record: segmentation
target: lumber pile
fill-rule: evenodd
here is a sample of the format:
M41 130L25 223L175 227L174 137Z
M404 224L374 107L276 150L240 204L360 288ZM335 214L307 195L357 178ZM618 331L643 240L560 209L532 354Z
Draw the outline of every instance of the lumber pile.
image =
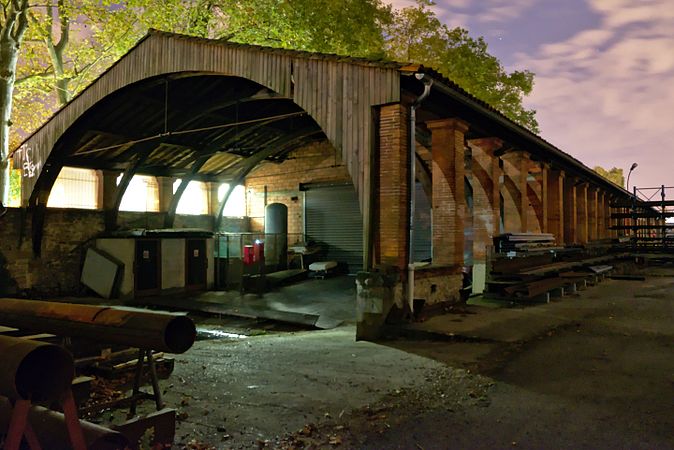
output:
M494 246L497 253L527 252L544 251L549 251L560 247L555 247L555 240L554 235L547 233L506 233L494 237Z
M613 261L621 255L609 252L601 246L589 248L582 246L556 247L554 235L547 233L505 233L494 238L494 246L488 258L487 278L485 296L515 302L549 302L551 297L559 297L597 283L611 272Z

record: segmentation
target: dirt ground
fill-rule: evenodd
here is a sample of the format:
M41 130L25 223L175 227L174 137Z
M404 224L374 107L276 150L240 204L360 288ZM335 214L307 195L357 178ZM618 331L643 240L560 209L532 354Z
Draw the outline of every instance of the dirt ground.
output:
M425 335L425 339L395 338L376 343L354 341L355 326L348 324L332 330L309 331L266 329L264 324L209 320L199 326L221 337L198 341L188 353L176 356L176 368L171 378L162 382L168 405L178 408L181 417L176 438L177 448L335 448L390 449L501 448L674 449L674 269L660 270L643 281L607 280L580 293L548 304L520 309L526 321L538 320L530 312L542 311L540 320L552 319L550 327L535 327L517 339L485 339ZM500 336L511 327L527 327L510 318L506 321L488 320L491 335ZM459 322L468 318L459 313L446 318ZM485 308L476 313L488 316L493 309Z

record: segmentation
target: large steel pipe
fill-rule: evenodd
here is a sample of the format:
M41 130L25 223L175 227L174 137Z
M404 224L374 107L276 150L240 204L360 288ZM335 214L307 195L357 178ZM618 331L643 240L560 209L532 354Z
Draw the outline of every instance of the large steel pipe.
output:
M54 450L70 450L72 446L63 413L53 411L39 406L32 406L29 412L28 419L43 449ZM124 435L119 432L85 421L80 421L84 437L88 450L120 450L130 448L129 442ZM7 431L11 419L12 407L7 399L0 397L0 434Z
M18 400L22 399L38 402L59 400L70 387L74 374L74 362L71 354L64 349L56 345L10 337L0 336L0 395Z
M193 345L196 337L196 328L191 319L184 315L145 311L128 308L13 299L0 298L0 325L56 334L61 336L80 337L111 344L119 344L172 353L183 353Z

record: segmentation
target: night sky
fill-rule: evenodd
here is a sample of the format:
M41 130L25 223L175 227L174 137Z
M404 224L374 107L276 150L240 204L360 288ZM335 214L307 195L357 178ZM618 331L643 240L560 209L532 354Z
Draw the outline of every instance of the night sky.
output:
M640 165L632 174L629 184L646 187L663 184L674 187L674 139L670 136L674 130L674 0L437 0L436 12L447 25L466 27L472 36L484 36L492 53L499 58L508 70L529 69L536 74L534 92L525 100L525 105L536 109L542 137L590 166L621 167L626 172L633 161ZM391 0L397 7L410 3L403 0ZM674 198L674 188L668 196Z

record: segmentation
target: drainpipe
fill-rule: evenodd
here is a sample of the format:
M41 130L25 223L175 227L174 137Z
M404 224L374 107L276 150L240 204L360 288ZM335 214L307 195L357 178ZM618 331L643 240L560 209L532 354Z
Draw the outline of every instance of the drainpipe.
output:
M424 92L412 103L409 119L410 137L409 154L410 176L409 174L410 198L409 227L408 260L407 295L410 311L414 314L414 289L415 279L414 256L414 229L416 186L416 138L415 134L416 120L416 110L429 95L434 81L424 73L416 73L415 78L424 83Z

